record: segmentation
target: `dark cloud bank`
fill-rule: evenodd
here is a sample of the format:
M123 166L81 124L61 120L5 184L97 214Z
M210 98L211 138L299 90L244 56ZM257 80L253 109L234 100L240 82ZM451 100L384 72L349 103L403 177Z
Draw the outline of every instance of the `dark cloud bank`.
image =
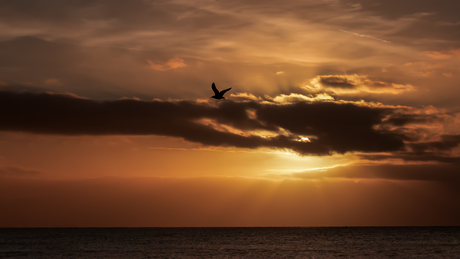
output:
M218 102L216 106L188 101L143 101L131 99L122 99L114 101L101 101L79 98L68 94L22 93L3 91L0 95L0 131L17 131L46 134L81 135L158 135L176 137L205 145L244 148L258 148L289 149L304 155L329 155L335 153L358 152L402 152L408 147L404 142L407 138L402 134L387 127L375 127L384 124L383 120L393 113L390 109L386 109L328 102L302 102L284 105L267 103L226 101ZM448 143L426 143L415 148L419 156L422 150L430 150L431 145L445 152L459 144L458 137L443 137ZM258 130L263 130L273 132L272 137L263 137L250 133ZM226 125L246 134L219 129L218 125ZM302 136L309 136L310 142L300 141ZM202 121L207 120L207 124Z
M292 176L304 179L324 179L331 178L354 179L381 179L402 180L425 181L447 182L458 186L460 180L459 167L455 164L409 164L403 165L389 164L367 165L361 165L356 165L331 168L326 170L310 171L292 174Z

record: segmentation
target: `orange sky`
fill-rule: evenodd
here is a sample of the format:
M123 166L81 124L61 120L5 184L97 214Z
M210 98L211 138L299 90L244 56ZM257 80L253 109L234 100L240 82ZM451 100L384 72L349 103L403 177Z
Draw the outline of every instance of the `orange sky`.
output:
M0 227L236 226L355 226L424 225L460 225L460 174L460 87L460 30L456 4L451 1L338 0L277 2L273 1L112 1L100 0L67 2L53 1L0 1L0 209ZM226 100L210 100L212 81L221 90L231 87Z

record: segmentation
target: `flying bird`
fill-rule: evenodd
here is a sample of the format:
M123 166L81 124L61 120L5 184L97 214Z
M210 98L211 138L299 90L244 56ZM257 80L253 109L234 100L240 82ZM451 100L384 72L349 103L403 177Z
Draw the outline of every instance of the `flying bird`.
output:
M209 98L220 99L224 99L225 101L225 97L223 97L224 94L231 89L232 88L230 88L220 91L217 89L214 83L212 83L212 90L214 91L215 95Z

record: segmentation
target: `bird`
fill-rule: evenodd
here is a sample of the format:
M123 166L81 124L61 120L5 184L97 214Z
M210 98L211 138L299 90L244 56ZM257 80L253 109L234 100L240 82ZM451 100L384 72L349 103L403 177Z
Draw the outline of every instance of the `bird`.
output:
M210 97L210 98L219 99L224 99L225 101L225 97L223 97L224 94L231 89L232 88L230 88L220 91L216 88L215 83L212 83L212 90L213 90L215 95Z

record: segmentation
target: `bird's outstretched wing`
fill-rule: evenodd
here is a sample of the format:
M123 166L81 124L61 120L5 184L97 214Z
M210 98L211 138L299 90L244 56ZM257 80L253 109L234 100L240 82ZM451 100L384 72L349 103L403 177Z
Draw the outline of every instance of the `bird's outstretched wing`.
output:
M216 96L217 94L218 96L219 92L216 87L214 83L212 83L212 89L214 92Z
M223 95L228 91L232 89L233 88L230 88L223 90L219 93L222 95Z

